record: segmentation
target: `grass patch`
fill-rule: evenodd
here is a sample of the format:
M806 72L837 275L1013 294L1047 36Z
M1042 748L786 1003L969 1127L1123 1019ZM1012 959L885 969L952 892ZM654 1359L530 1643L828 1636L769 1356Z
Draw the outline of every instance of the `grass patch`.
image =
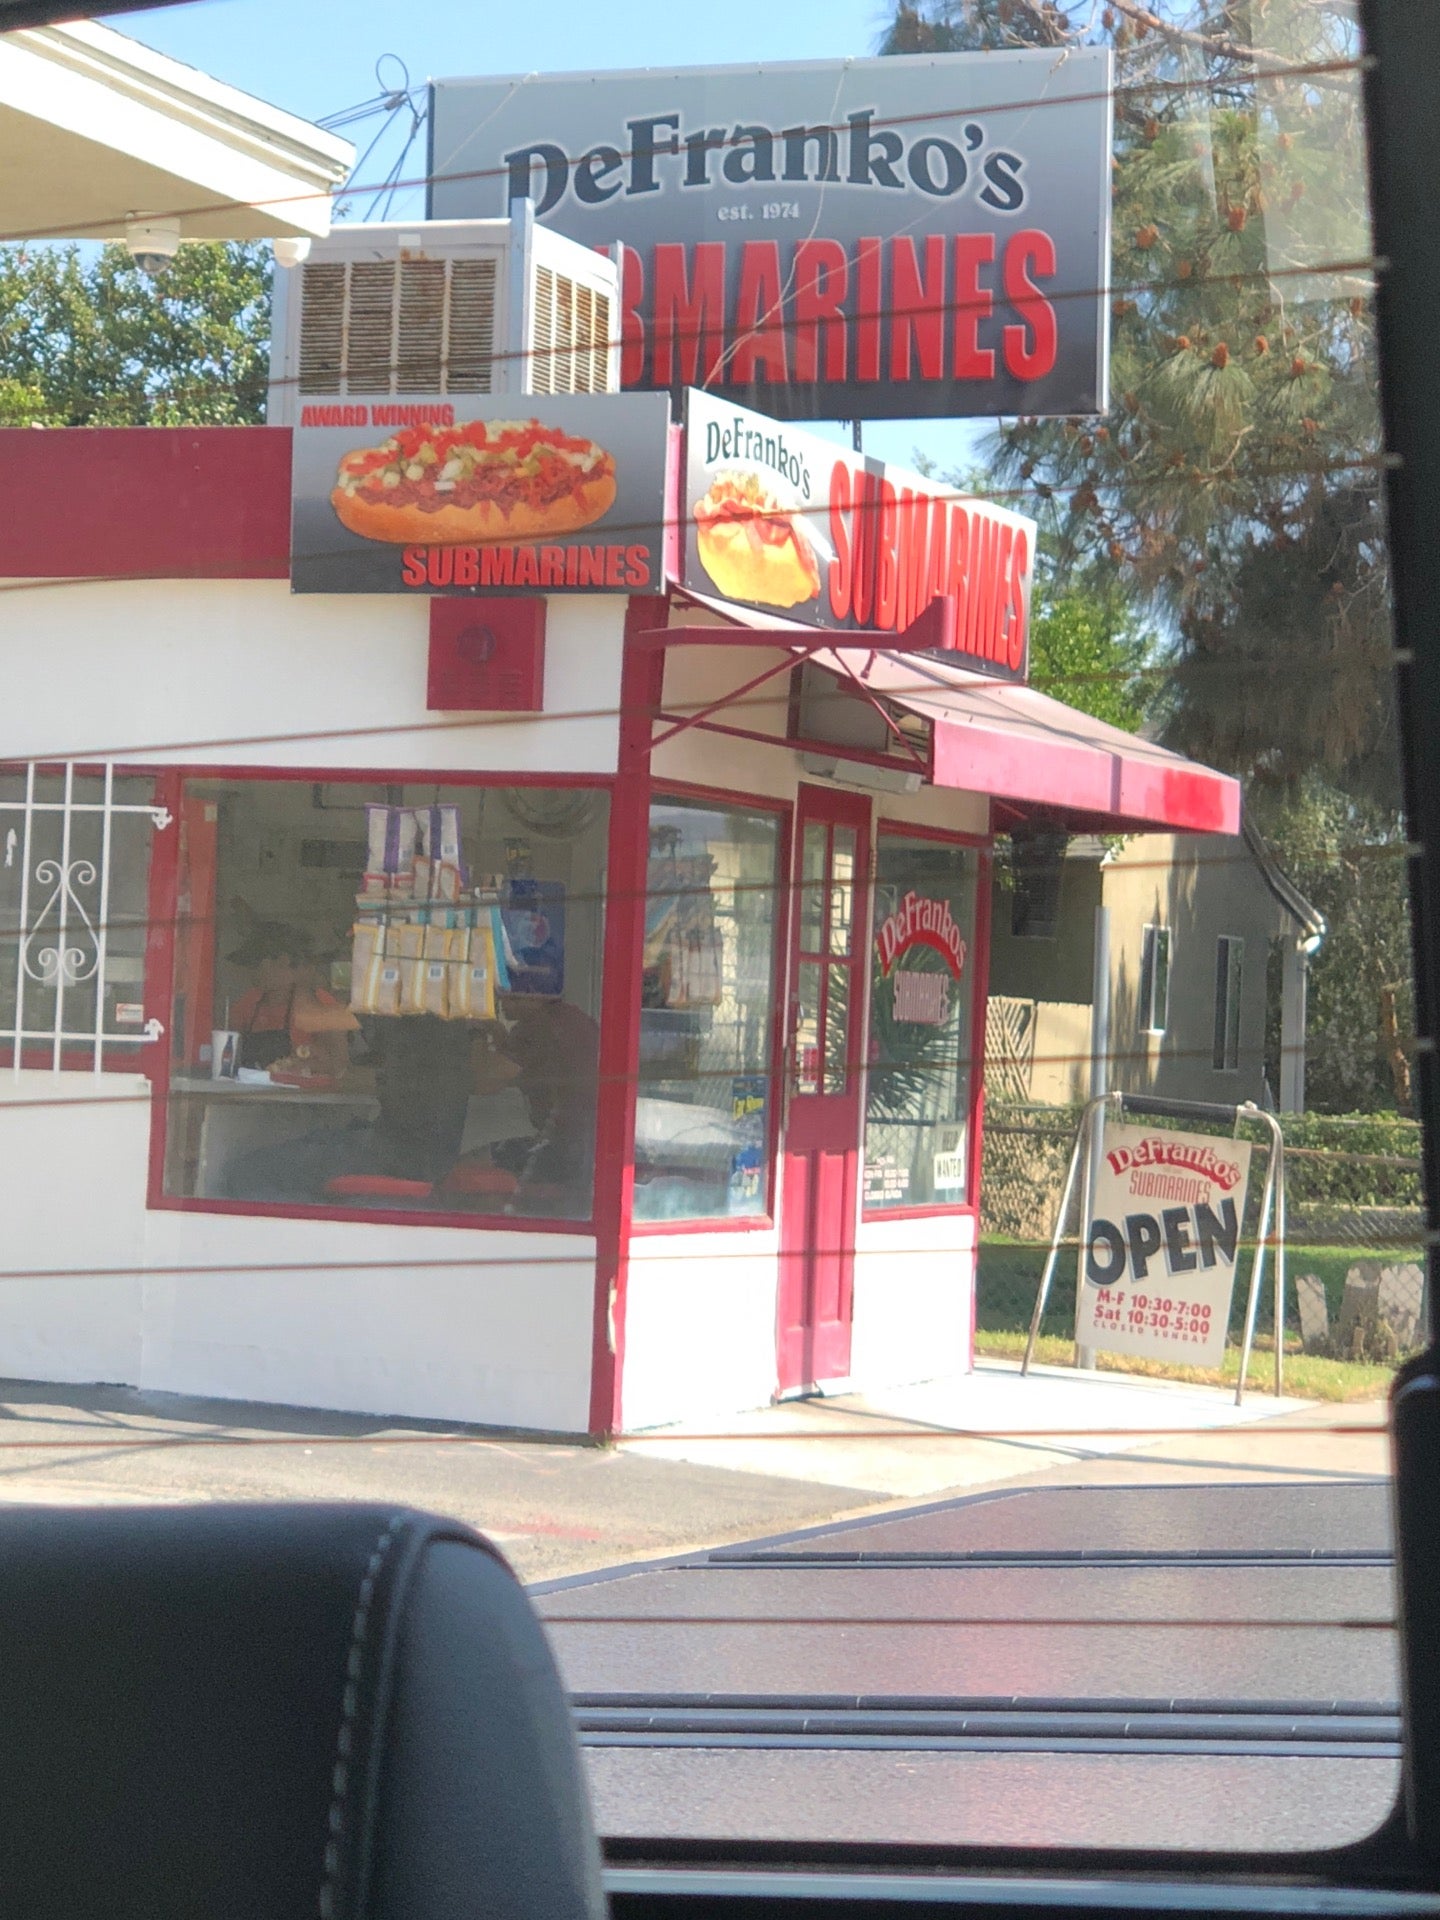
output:
M1287 1341L1283 1388L1285 1396L1329 1402L1342 1402L1382 1398L1389 1389L1394 1369L1381 1365L1343 1361L1291 1350ZM1101 1354L1097 1357L1105 1371L1214 1387L1234 1387L1239 1374L1239 1350L1233 1347L1226 1352L1220 1369L1207 1369L1131 1355ZM1020 1359L1023 1355L1028 1334L1022 1329L989 1329L977 1328L975 1343L977 1355ZM1257 1341L1251 1354L1246 1393L1261 1395L1273 1392L1273 1341ZM1037 1340L1035 1360L1046 1365L1073 1366L1075 1350L1072 1338L1043 1332Z
M1027 1332L1048 1249L1033 1243L986 1237L980 1245L977 1311L977 1328L986 1333ZM1325 1286L1332 1326L1338 1315L1346 1274L1359 1260L1380 1260L1388 1264L1422 1259L1419 1251L1351 1247L1291 1245L1287 1249L1287 1331L1298 1327L1293 1281L1297 1274L1316 1273ZM1041 1334L1071 1335L1074 1327L1077 1253L1073 1245L1061 1249ZM1252 1250L1246 1248L1242 1256L1232 1299L1230 1338L1238 1341L1242 1332ZM1273 1257L1268 1253L1256 1328L1260 1331L1273 1331Z

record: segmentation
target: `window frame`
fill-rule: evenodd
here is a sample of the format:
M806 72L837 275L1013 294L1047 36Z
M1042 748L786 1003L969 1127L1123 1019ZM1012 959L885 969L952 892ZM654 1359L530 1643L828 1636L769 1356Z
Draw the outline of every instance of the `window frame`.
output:
M146 1008L160 1007L167 1031L153 1052L147 1210L307 1221L516 1233L542 1233L596 1239L608 1212L605 1199L597 1196L603 1161L597 1146L587 1215L570 1220L479 1211L451 1211L254 1201L174 1195L164 1191L172 1065L169 1028L178 944L179 840L178 832L151 866L152 953L147 957ZM616 781L613 775L506 771L501 774L436 768L276 767L198 762L153 769L157 794L178 818L186 783L192 779L342 785L441 785L496 788L588 789L607 792L613 818ZM617 1120L615 1109L625 1101L624 1087L607 1095L603 1073L597 1098L596 1143ZM604 938L598 1019L602 1050L615 987L604 971ZM608 911L609 857L600 876L602 906Z
M745 1232L774 1232L777 1223L776 1208L783 1091L784 1015L790 905L789 880L795 813L794 800L666 779L652 783L648 797L649 806L671 802L730 807L770 814L777 818L775 899L778 904L772 946L770 1039L763 1209L745 1216L645 1221L633 1216L633 1180L627 1182L625 1234L633 1238ZM638 1095L638 1024L637 1020L637 1052L633 1067ZM639 991L638 967L634 990Z
M1240 1031L1243 1012L1244 958L1245 941L1243 936L1222 934L1217 936L1212 1069L1217 1072L1236 1073L1240 1071L1241 1035ZM1230 1057L1233 1025L1234 1059Z
M859 1151L860 1155L861 1224L928 1218L970 1216L975 1220L978 1239L985 1088L985 1057L994 852L994 837L892 819L881 815L875 824L866 912L868 933L864 998L865 1014L865 1050ZM889 1207L868 1206L863 1198L868 1101L871 976L874 943L873 902L881 838L885 837L921 839L978 851L974 937L974 971L971 986L970 1033L971 1066L967 1115L967 1187L964 1201Z
M1145 922L1142 931L1141 975L1142 1033L1151 1037L1163 1037L1168 1030L1168 1010L1173 967L1173 933L1168 923L1162 921ZM1164 979L1164 1002L1159 1023L1155 1019L1157 960L1160 943L1163 937L1165 954Z

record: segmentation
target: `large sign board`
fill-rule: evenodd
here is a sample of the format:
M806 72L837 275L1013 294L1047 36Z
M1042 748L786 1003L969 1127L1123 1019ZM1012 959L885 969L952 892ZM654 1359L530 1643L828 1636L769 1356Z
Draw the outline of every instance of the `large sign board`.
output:
M499 216L527 196L541 221L588 246L624 245L622 384L668 389L697 384L784 419L1087 414L1106 407L1111 121L1109 51L1008 51L750 66L443 80L432 84L429 213L436 220Z
M957 494L943 483L855 454L829 441L701 392L689 393L686 418L683 585L821 628L902 633L938 593L953 596L958 610L954 637L964 665L1010 681L1026 678L1035 524L1006 508Z
M293 592L411 592L429 595L660 591L663 583L669 404L662 395L526 396L407 396L405 400L344 401L301 394L293 443L291 584Z
M1080 1256L1076 1340L1083 1347L1218 1368L1224 1351L1243 1220L1251 1149L1247 1142L1147 1127L1107 1126Z

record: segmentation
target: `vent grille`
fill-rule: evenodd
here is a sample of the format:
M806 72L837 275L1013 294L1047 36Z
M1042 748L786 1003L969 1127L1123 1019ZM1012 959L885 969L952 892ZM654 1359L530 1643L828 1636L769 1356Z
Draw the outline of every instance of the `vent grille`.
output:
M533 343L531 374L531 390L544 394L565 390L557 384L556 345L556 274L544 266L537 268L534 297Z
M492 391L497 275L495 258L307 263L303 269L298 380L303 391L316 394L385 394Z
M602 392L608 390L610 373L610 330L611 320L610 301L606 295L591 287L580 287L578 293L575 341L578 361L588 363L588 385L582 385L577 379L577 391Z
M494 259L469 259L450 262L449 355L449 386L457 391L488 392L492 389L497 271Z
M338 394L341 390L341 373L344 363L345 322L348 269L344 264L315 264L304 267L299 365L300 389L317 394Z
M446 262L429 260L401 262L396 343L396 385L398 392L435 392L444 390L446 347L447 271Z
M396 297L397 262L366 262L351 263L348 296L348 320L345 365L346 388L352 394L384 394L391 391Z
M610 303L606 295L542 266L536 271L532 358L532 388L536 393L601 392L608 390Z

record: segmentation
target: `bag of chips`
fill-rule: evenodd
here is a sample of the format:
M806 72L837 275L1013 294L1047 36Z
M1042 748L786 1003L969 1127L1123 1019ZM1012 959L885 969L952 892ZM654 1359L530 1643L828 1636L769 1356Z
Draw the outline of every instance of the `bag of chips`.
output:
M454 967L452 930L433 924L424 928L423 963L423 1012L442 1018L449 1017L449 986Z

